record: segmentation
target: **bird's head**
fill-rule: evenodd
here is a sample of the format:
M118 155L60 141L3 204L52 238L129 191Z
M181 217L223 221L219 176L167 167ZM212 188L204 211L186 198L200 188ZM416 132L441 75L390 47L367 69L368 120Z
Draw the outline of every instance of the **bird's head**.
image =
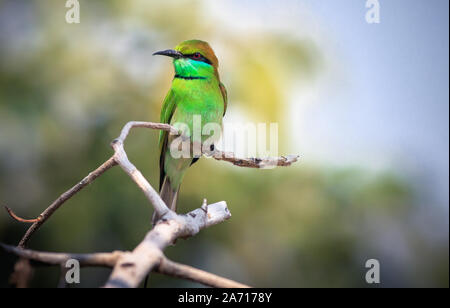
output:
M213 50L207 42L199 40L189 40L181 43L172 49L156 52L152 55L162 55L172 57L176 75L188 78L209 78L214 76L218 78L218 60Z

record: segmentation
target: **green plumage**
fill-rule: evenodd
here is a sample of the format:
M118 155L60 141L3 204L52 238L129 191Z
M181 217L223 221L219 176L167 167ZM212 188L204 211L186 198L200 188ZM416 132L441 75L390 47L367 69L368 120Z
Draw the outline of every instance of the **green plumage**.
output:
M164 51L156 54L168 55L174 58L173 62L175 70L175 76L170 89L165 99L162 107L160 121L168 124L183 123L189 127L192 148L192 142L193 120L195 115L201 116L201 127L208 123L215 123L221 126L226 107L227 97L225 87L221 84L217 70L218 62L212 50L206 42L195 40L182 42L174 51ZM178 193L183 177L187 169L195 161L192 155L188 158L174 158L170 152L170 144L177 136L169 135L166 131L161 131L159 140L160 154L160 196L170 208L175 211ZM210 136L201 136L202 142ZM154 217L154 224L159 218Z

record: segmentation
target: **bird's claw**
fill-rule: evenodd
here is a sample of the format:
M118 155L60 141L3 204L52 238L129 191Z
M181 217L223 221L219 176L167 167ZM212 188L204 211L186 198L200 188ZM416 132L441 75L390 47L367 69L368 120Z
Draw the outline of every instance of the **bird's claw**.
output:
M201 208L205 213L208 213L208 208L207 199L204 199Z

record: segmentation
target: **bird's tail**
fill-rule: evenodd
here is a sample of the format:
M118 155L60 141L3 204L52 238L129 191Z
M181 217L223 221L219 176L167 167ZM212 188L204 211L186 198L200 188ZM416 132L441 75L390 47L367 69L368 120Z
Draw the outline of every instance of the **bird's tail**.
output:
M176 212L178 193L179 191L179 187L175 188L177 189L172 188L171 182L168 176L165 176L160 191L160 197L171 210ZM155 213L153 215L152 224L155 225L161 217Z

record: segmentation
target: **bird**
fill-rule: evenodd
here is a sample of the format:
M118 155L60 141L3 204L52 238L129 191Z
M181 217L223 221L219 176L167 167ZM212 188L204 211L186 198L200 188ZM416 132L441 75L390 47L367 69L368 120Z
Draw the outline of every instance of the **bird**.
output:
M210 45L204 41L196 39L184 41L174 48L156 52L152 55L161 55L173 58L173 65L175 74L170 88L163 102L159 122L168 124L185 123L191 133L193 130L194 116L200 116L202 128L207 123L217 124L222 130L222 120L227 108L227 91L224 85L220 80L218 69L219 64L218 59ZM190 155L186 157L173 157L170 150L170 146L177 136L172 135L165 131L161 130L159 136L159 144L160 158L159 162L160 172L159 192L162 199L171 210L176 212L178 196L182 180L188 168L201 158ZM155 213L152 221L154 225L162 218ZM192 145L193 139L192 134L187 134L189 138L188 142ZM208 136L201 135L201 143L205 142ZM211 143L210 150L214 150L214 143L220 135Z

